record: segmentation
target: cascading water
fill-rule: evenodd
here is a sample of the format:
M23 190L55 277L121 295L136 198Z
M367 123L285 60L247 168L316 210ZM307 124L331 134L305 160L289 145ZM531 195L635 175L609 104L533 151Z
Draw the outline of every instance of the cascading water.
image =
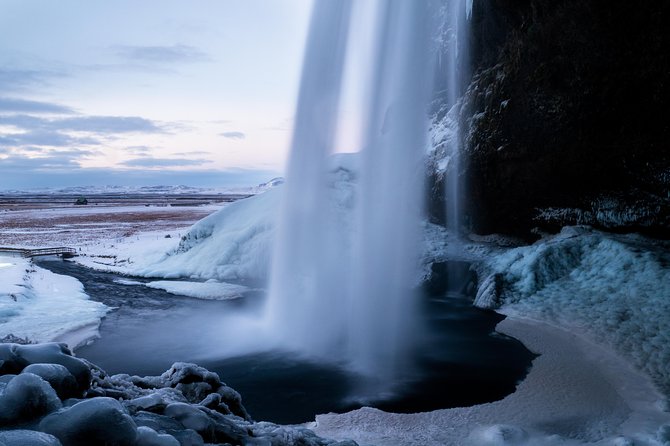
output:
M303 71L283 205L277 234L266 317L271 331L280 344L295 350L339 362L370 377L386 390L402 377L402 371L407 367L412 335L416 327L414 307L417 301L412 290L417 276L420 242L419 233L423 204L423 150L427 133L427 110L432 84L430 48L431 16L427 1L386 0L379 2L376 42L368 96L368 110L355 208L351 224L344 230L335 223L327 182L327 157L333 146L351 3L347 1L317 0L313 12Z
M447 80L447 106L452 108L461 106L459 101L463 93L463 87L469 65L469 40L468 21L472 13L472 0L451 0L447 3L446 24L448 36L446 72ZM460 166L460 159L463 139L458 110L453 110L451 113L455 120L454 127L455 131L453 136L449 141L447 150L450 155L450 164L445 184L447 227L452 237L447 249L450 255L457 255L460 251L460 233L463 222L462 217L462 185L459 178Z
M380 17L368 109L360 186L357 232L354 247L354 285L352 289L350 312L350 360L360 371L379 377L383 383L397 380L406 368L412 335L416 327L416 299L412 289L417 273L420 244L419 224L423 215L423 149L427 135L427 106L432 85L430 62L430 17L426 2L399 1L382 2L379 13Z
M332 152L337 126L337 114L344 67L344 59L350 19L351 0L316 0L312 14L301 80L290 155L286 173L286 182L275 243L269 298L266 313L271 331L280 344L312 354L321 356L338 348L337 332L344 322L342 312L337 310L342 296L337 293L337 278L343 266L335 254L337 245L329 245L333 221L328 218L327 157Z

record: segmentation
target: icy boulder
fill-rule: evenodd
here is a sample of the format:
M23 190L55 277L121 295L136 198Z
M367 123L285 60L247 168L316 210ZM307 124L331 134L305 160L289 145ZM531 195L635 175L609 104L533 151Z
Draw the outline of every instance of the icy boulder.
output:
M30 430L16 429L18 430L0 431L0 446L58 446L62 446L61 442L54 436L41 432Z
M148 427L140 426L142 427L138 427L138 446L180 446L180 442L174 437L170 435L166 434L160 434L154 430Z
M89 365L83 360L73 357L70 351L65 344L50 343L31 345L7 344L0 344L0 375L11 373L17 374L32 364L56 364L64 367L74 379L76 383L75 388L69 388L71 383L61 368L54 368L49 372L44 366L34 370L40 370L39 375L45 374L50 376L47 381L61 381L57 386L59 391L63 391L73 397L75 392L80 396L89 388L92 376Z
M61 402L52 387L48 383L38 376L30 373L25 373L11 378L5 387L0 384L0 426L5 426L14 425L30 421L61 408Z
M121 446L135 446L139 436L135 423L118 401L110 398L101 397L82 401L68 408L63 409L44 418L39 425L39 429L56 437L64 444L71 446L85 446L97 444L105 444Z
M69 372L67 368L59 364L45 364L40 363L27 366L21 373L31 373L40 377L49 383L56 392L60 399L65 399L80 396L80 393L77 382L73 375Z
M306 446L348 445L352 443L338 443L316 436L311 430L253 422L242 404L241 395L221 381L218 375L194 364L176 363L162 375L142 377L121 374L109 376L101 369L86 361L73 357L64 345L54 344L32 345L0 344L0 446L81 446L98 445L123 446L204 446L205 442L219 444L288 446L299 444ZM13 430L27 426L42 431Z

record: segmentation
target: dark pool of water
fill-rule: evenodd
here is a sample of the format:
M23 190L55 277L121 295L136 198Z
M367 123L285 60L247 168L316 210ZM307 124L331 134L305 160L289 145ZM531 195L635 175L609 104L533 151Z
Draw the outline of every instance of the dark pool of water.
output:
M196 362L220 375L222 380L242 394L244 404L255 419L286 423L310 422L318 413L341 412L362 406L351 400L360 384L359 378L335 366L317 363L280 351L256 353L224 359L206 353L216 352L218 346L239 342L236 338L217 339L212 330L226 314L258 311L263 298L263 291L252 291L240 299L229 301L208 301L179 296L140 285L123 285L116 282L118 275L88 269L71 262L48 260L38 264L56 273L70 275L80 280L91 298L116 308L107 315L101 326L101 338L90 345L77 349L76 354L97 364L110 373L153 375L160 374L176 361ZM494 333L494 326L504 318L493 312L476 309L462 294L448 290L431 290L423 301L424 330L417 340L415 351L416 373L389 399L366 403L384 410L407 413L473 405L498 400L513 392L518 382L526 376L534 355L516 340ZM147 279L132 279L143 282Z

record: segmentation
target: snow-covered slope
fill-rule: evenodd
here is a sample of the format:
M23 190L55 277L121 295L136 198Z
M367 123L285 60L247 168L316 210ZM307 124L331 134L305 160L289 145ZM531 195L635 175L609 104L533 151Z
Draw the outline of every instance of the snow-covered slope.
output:
M280 179L274 179L271 187L264 192L249 198L237 201L210 215L192 226L176 248L169 251L157 261L144 262L140 259L132 259L134 263L128 272L142 276L172 278L188 277L199 279L224 281L234 279L264 280L268 277L272 252L272 245L283 189ZM344 229L350 220L353 207L354 187L357 157L353 154L341 154L333 157L328 179L331 193L333 217Z
M278 209L280 189L274 189L253 197L237 201L212 214L195 224L182 239L178 246L153 264L138 267L133 273L146 276L170 278L187 277L206 279L228 280L239 278L257 279L266 277L269 269L272 236L274 231L275 216Z
M10 334L36 342L57 341L65 342L72 348L97 335L97 330L101 319L109 309L101 303L90 300L84 292L82 284L76 278L56 274L34 265L28 260L20 257L0 256L0 339Z

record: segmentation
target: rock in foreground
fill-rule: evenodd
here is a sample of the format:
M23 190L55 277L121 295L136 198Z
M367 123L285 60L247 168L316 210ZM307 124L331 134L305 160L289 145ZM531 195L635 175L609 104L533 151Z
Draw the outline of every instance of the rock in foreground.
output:
M318 437L308 429L253 421L244 407L239 394L220 380L218 375L194 364L176 363L160 376L137 377L124 374L109 376L101 369L85 360L74 357L63 344L50 343L34 345L0 344L0 445L47 446L81 446L99 444L114 446L193 446L211 444L283 446L298 444L308 446L336 446L355 445L355 442L336 442Z

